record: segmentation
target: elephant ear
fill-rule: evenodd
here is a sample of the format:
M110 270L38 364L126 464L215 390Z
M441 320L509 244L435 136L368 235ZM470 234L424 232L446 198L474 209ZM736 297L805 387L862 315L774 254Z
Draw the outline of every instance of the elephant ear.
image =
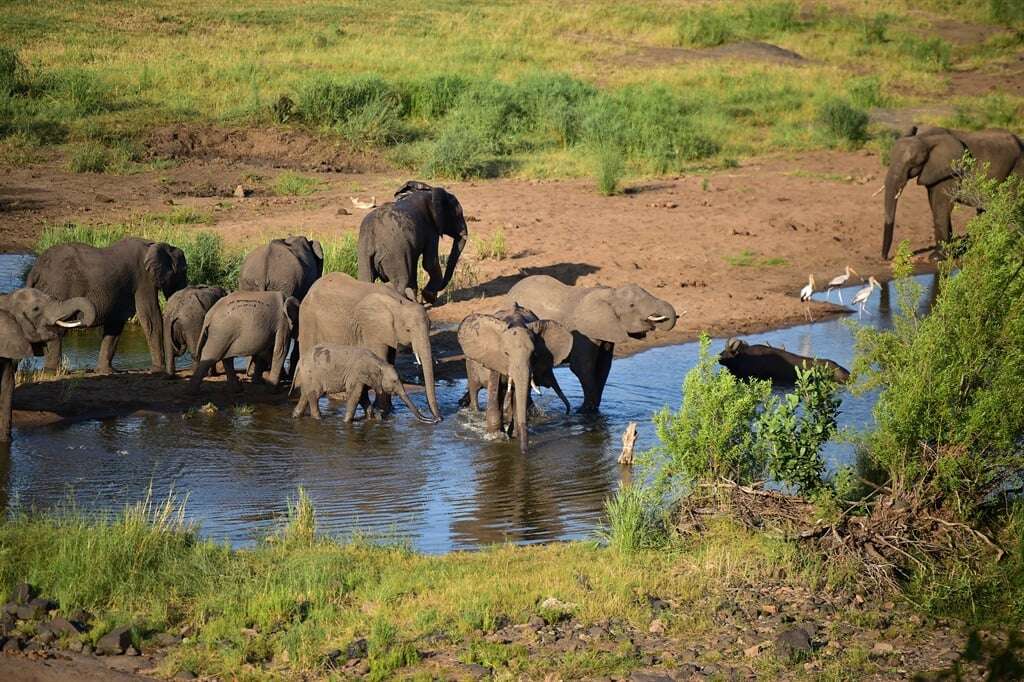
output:
M960 159L966 148L962 142L951 134L934 135L934 142L931 146L928 158L923 167L918 180L919 184L925 186L931 186L954 175L953 164Z
M541 350L542 345L550 353L552 366L556 366L565 361L571 351L573 343L572 335L567 329L557 322L552 320L537 320L527 325L540 341L537 345L537 351Z
M150 272L159 288L165 292L174 285L180 274L176 271L186 266L183 253L177 248L165 243L153 243L148 248L144 257L144 267Z
M614 290L606 288L599 288L587 294L577 305L573 314L573 328L593 340L615 343L622 343L628 340L626 325L620 320L608 298Z
M314 254L319 260L321 264L324 260L324 253L321 242L318 240L311 240L311 247Z
M466 357L482 365L489 370L507 373L509 361L502 349L501 337L508 329L508 325L503 321L490 315L480 314L471 314L465 318L459 327L457 335L460 344Z
M0 358L18 359L33 356L32 346L24 336L21 328L14 317L5 311L0 311Z
M379 293L371 293L364 297L355 307L352 314L358 337L362 338L362 344L366 346L378 346L395 347L398 334L394 312L394 302L389 296Z
M283 301L284 309L289 322L289 328L294 331L298 326L300 303L295 297L289 296Z

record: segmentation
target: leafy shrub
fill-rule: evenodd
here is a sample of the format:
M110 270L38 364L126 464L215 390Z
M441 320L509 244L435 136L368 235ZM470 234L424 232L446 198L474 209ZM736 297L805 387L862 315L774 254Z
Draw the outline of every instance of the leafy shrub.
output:
M487 177L495 175L497 167L493 162L493 154L488 153L489 144L477 135L467 132L463 134L456 128L448 128L430 148L421 170L423 174L429 177L443 177L455 179L465 179L471 177Z
M834 138L858 145L868 140L867 127L869 120L867 113L845 101L837 99L829 99L819 106L817 117L819 125Z
M622 151L613 145L609 145L599 153L597 161L598 168L597 175L597 183L599 192L607 197L617 193L619 184L625 169Z
M973 174L973 164L965 163L964 195L988 208L968 224L970 246L960 262L958 275L944 278L942 292L928 317L919 318L915 304L918 292L910 282L899 285L900 312L891 331L861 329L857 335L856 373L865 377L859 389L883 387L874 410L877 428L867 436L867 454L872 465L884 472L894 489L916 489L924 496L966 518L975 515L1002 492L1018 486L1024 465L1024 404L1019 398L1024 372L1024 195L1019 177L1000 183ZM901 276L911 272L909 248L902 244L893 271Z
M828 369L821 367L813 367L807 370L797 368L798 380L794 391L781 397L773 396L760 416L756 428L760 445L766 452L767 471L773 480L796 487L803 495L816 493L824 484L825 465L820 455L822 447L836 434L838 410L840 402L836 396L836 385Z
M460 76L448 75L441 75L414 82L409 87L411 94L411 113L427 119L439 119L446 115L454 106L459 97L470 85L470 81Z

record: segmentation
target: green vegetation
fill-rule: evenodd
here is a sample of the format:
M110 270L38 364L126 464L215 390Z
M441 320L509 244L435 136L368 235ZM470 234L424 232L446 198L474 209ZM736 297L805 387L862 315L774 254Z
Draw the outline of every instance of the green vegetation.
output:
M858 146L864 143L868 138L867 128L869 120L867 113L842 100L830 99L819 107L817 121L834 139Z
M778 257L762 257L758 252L746 249L735 255L726 257L726 261L731 265L735 267L771 267L783 265L787 262L784 258Z
M612 146L601 151L598 155L597 183L599 192L607 197L617 193L624 170L624 159L621 151Z
M476 238L476 250L478 258L481 260L493 259L494 260L502 260L507 257L507 245L504 230L499 227L488 238L480 237Z
M274 194L281 196L307 196L315 192L321 183L318 180L289 171L281 172L275 179L272 188Z
M938 36L912 2L860 5L840 13L787 0L739 0L681 7L648 0L628 5L584 3L571 6L540 0L521 6L477 2L416 8L385 2L332 6L280 0L259 7L210 6L190 0L172 6L119 3L116 26L109 25L110 6L78 4L71 22L42 4L24 4L0 17L0 34L9 37L0 50L0 142L17 135L21 145L67 144L68 166L88 171L131 172L142 162L134 144L150 128L173 122L300 126L382 153L398 166L429 176L459 178L514 174L536 176L593 174L595 153L608 153L598 177L611 179L617 150L624 174L670 173L775 150L862 144L870 132L850 112L875 106L913 106L932 101L947 91L944 73L954 65L981 66L1015 54L1021 39L1004 33L977 44L953 45ZM623 47L699 50L742 41L765 41L799 53L808 59L779 63L751 57L740 46L729 63L681 54L653 63L623 55ZM932 6L938 19L1020 22L1014 3L998 0L975 0ZM826 104L845 90L849 111ZM972 111L975 97L961 103ZM9 164L20 155L4 154Z

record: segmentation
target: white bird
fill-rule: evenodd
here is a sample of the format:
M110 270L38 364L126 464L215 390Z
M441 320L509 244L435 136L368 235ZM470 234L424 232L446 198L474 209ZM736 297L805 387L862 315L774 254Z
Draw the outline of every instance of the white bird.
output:
M800 292L800 302L809 303L815 287L815 282L813 274L809 274L808 284L803 287ZM805 309L809 320L813 322L813 318L811 315L809 306Z
M881 289L880 283L872 276L870 276L867 285L859 290L857 292L852 300L852 304L858 306L858 318L860 319L861 315L865 310L866 304L871 294L874 287Z
M830 296L832 289L843 286L849 280L850 276L858 274L851 266L847 265L845 268L845 273L835 277L827 283L827 297ZM843 300L841 291L837 291L840 303L843 304Z
M364 201L359 199L355 197L349 197L352 204L356 207L362 209L371 209L375 207L376 203L375 196L373 196L369 202Z

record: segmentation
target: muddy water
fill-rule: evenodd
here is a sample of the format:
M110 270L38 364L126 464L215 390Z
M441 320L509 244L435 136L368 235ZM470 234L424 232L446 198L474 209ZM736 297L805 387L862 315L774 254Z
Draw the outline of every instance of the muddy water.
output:
M275 530L286 511L286 501L301 484L314 500L321 530L341 536L357 532L409 540L415 548L434 553L497 542L527 543L589 536L600 521L603 502L630 473L615 464L621 434L629 420L640 423L639 448L651 447L656 440L649 416L663 406L678 408L682 378L698 357L696 343L654 349L614 362L599 418L565 417L550 390L537 400L547 415L531 428L531 453L521 456L515 443L483 438L481 417L457 408L465 381L443 383L438 391L445 422L435 427L415 423L404 410L388 421L343 425L337 417L339 405L323 402L324 422L290 419L290 406L257 406L251 416L225 412L183 419L180 415L140 416L18 430L8 458L0 458L0 486L9 508L46 508L72 500L84 511L112 510L144 497L151 485L155 496L187 496L187 511L205 535L243 546ZM852 358L852 332L840 321L832 320L746 337L750 342L767 342L803 354L829 357L848 367ZM149 361L145 343L135 328L123 337L115 367L147 367ZM96 332L81 332L65 348L71 366L92 366L98 341ZM843 396L841 425L856 428L870 423L871 396ZM887 325L890 319L888 287L873 296L862 324ZM0 283L13 287L25 262L0 256ZM574 406L582 401L579 385L566 367L557 376ZM829 445L827 456L832 468L851 460L849 445ZM711 347L716 353L725 343L719 338ZM934 281L923 278L927 294ZM843 291L849 301L855 288Z

